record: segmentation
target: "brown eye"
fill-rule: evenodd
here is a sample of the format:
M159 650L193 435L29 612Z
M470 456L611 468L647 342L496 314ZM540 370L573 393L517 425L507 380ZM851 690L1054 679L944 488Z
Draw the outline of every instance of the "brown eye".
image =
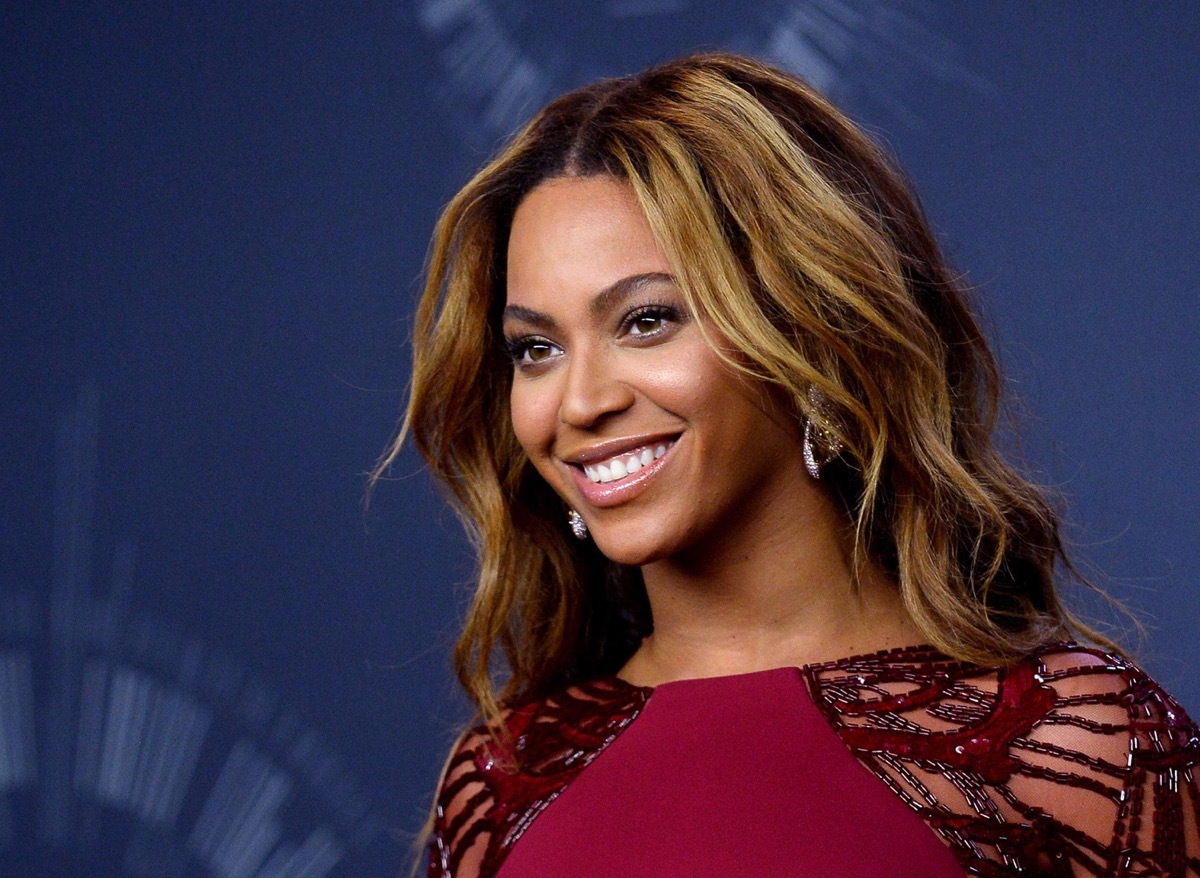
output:
M557 355L561 350L558 346L546 339L537 337L525 337L504 341L504 347L515 368L530 368L541 364Z
M664 332L672 321L676 319L676 312L669 307L654 305L638 308L626 317L624 323L624 331L635 338L639 337L656 336Z
M636 318L632 323L630 329L631 333L635 335L643 335L652 333L660 329L663 323L664 319L661 314L646 314Z

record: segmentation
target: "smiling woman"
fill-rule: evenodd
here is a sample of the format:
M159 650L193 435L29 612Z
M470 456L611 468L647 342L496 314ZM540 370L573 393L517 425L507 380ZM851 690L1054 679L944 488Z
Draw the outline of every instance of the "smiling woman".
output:
M817 92L785 73L738 56L701 55L571 93L548 106L449 205L440 221L416 326L412 394L405 424L380 473L409 434L454 497L479 546L479 582L455 656L460 679L482 715L451 752L430 824L430 876L614 875L1200 875L1195 727L1170 696L1066 610L1055 591L1059 569L1069 571L1051 506L993 447L1000 382L988 347L915 202L885 156ZM501 648L508 673L492 677Z
M727 365L713 347L701 321L694 319L630 186L609 176L558 178L539 185L521 202L514 216L507 252L507 293L503 327L516 367L509 400L514 434L540 476L584 518L600 551L612 562L641 568L644 581L662 577L661 567L677 567L684 558L710 575L739 552L769 562L782 553L759 552L763 538L776 539L780 522L818 518L811 507L827 497L806 473L802 453L802 429L790 411L760 384Z

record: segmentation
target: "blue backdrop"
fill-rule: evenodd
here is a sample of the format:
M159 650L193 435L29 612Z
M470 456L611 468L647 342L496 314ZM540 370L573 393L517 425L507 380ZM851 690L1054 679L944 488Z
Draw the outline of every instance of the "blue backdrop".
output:
M0 874L288 876L395 874L422 819L446 747L463 714L446 663L473 562L454 522L410 453L364 511L364 473L387 442L404 397L409 319L428 235L440 206L516 124L549 96L602 75L622 74L701 46L746 50L804 72L899 153L956 263L975 287L1022 412L1024 452L1032 471L1065 495L1076 554L1150 626L1141 659L1194 710L1200 707L1195 589L1200 421L1196 251L1200 186L1200 18L1190 4L1035 4L844 0L822 2L613 0L567 4L510 0L416 0L386 4L6 4L0 11L0 455Z

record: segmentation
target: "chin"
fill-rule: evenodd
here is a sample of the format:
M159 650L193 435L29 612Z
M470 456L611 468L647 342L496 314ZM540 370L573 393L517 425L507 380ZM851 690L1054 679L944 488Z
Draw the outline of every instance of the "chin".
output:
M659 559L663 556L641 547L616 544L610 541L596 539L596 544L601 553L610 561L624 566L639 567Z
M619 533L592 532L592 536L600 552L612 562L626 566L641 567L667 558L678 552L678 547L668 540L655 538L643 532L633 536L623 536Z

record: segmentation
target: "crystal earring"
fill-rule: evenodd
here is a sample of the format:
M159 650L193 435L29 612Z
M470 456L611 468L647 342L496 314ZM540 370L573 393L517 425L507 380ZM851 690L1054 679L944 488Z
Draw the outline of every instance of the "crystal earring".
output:
M813 479L819 479L822 468L841 453L844 447L840 439L829 427L824 405L825 401L823 394L814 386L810 386L808 396L810 413L805 423L802 452L807 471Z
M568 511L568 522L573 535L580 540L584 540L588 538L589 534L588 527L582 516L576 510L572 509Z

